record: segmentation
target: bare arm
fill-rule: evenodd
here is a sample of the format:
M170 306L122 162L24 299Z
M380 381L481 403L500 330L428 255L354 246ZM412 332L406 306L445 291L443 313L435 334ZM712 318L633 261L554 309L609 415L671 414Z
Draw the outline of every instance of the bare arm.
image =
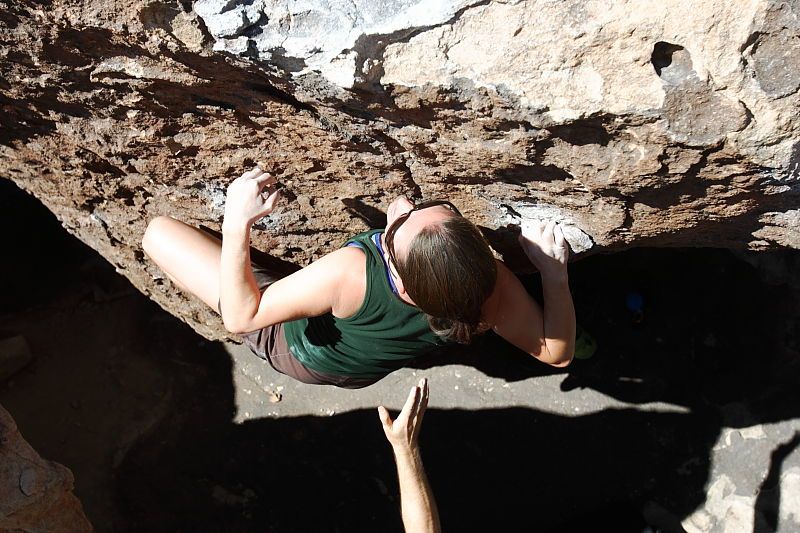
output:
M569 249L560 227L553 221L546 223L536 221L523 225L519 240L527 256L540 272L542 280L544 302L543 335L546 351L553 366L567 366L574 357L576 325L574 308L569 288L567 267L569 254Z
M401 500L401 513L406 533L437 533L441 531L436 503L421 460L417 438L429 397L427 380L423 378L418 386L413 388L401 412L393 422L388 412L382 405L377 409L387 438L392 445L397 466Z
M397 465L401 497L401 510L403 522L406 533L437 533L441 531L438 516L438 512L433 494L430 488L418 449L401 451L395 449L395 458Z
M547 352L551 360L557 361L553 366L566 366L571 362L575 351L576 323L574 307L569 287L566 271L563 276L554 277L542 275L542 279L544 303L544 335Z
M568 282L567 266L568 248L558 227L552 222L547 224L535 223L525 227L520 237L520 242L529 258L539 270L542 277L544 309L530 296L515 275L503 263L498 263L498 281L495 291L490 298L486 319L497 333L513 344L546 364L561 367L568 365L573 358L575 346L575 313Z
M226 328L233 333L246 333L273 324L303 317L318 316L328 312L351 308L353 301L360 302L359 283L364 284L364 252L353 247L336 250L297 272L273 283L261 294L253 274L250 261L250 229L254 221L271 212L279 194L272 189L276 180L256 167L233 182L228 190L224 220L220 272L220 311ZM348 296L344 302L343 294Z
M260 292L252 272L250 260L250 233L252 225L256 220L272 212L278 195L276 190L270 194L262 193L263 189L271 187L276 183L274 178L256 167L238 178L228 187L222 233L222 245L220 269L220 311L226 328L233 332L240 333L246 330L257 310L260 299Z

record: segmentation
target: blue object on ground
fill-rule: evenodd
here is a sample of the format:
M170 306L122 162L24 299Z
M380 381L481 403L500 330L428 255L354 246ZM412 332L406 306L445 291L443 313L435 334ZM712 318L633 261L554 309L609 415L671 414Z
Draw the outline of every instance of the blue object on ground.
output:
M644 300L641 294L636 292L632 292L627 294L626 299L626 306L628 310L634 313L639 313L643 312L644 304Z

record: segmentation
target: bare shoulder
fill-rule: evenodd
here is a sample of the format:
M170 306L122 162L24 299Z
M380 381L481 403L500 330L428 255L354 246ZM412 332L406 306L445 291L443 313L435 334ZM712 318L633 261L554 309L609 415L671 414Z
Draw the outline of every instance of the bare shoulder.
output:
M338 249L326 255L325 258L328 258L332 263L344 268L341 273L346 274L358 271L363 274L366 270L366 256L365 252L362 248L355 246L347 246Z
M363 278L366 271L366 258L365 253L362 249L351 246L341 248L329 253L314 261L302 270L307 271L315 276L319 279L323 279L329 282L337 284L349 284L358 279Z
M332 306L332 313L339 318L346 318L356 313L363 303L366 292L366 255L364 250L355 246L348 246L339 249L325 256L332 263L328 266L336 271L332 274L337 278L338 286L338 294Z
M338 277L348 271L346 270L333 270L333 267L347 268L345 267L357 268L359 264L364 268L366 263L365 258L365 254L362 249L352 246L347 246L335 250L326 254L308 265L304 268L324 269L326 273Z

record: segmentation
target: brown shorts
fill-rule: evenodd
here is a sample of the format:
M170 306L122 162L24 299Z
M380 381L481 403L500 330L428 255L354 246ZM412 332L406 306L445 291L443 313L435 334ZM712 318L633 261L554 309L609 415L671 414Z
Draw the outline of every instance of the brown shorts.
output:
M376 382L382 378L359 378L325 373L316 371L307 367L294 357L289 348L285 335L283 323L279 323L251 332L240 335L244 344L256 355L266 361L277 371L301 382L309 384L332 385L342 388L353 389L363 388ZM281 277L273 272L253 263L252 266L255 279L261 292Z

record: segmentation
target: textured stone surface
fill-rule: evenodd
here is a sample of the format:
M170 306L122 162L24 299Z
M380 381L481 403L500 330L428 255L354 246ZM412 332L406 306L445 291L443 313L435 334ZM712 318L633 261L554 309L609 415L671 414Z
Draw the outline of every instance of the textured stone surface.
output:
M797 420L784 424L757 424L745 403L733 403L722 407L722 417L726 426L721 432L711 452L714 458L706 487L706 501L681 522L688 533L733 533L739 531L793 531L800 527L800 497L794 492L800 471L797 462L798 455L794 452L800 439ZM767 501L779 503L770 505Z
M84 515L81 504L72 492L73 484L73 474L62 465L42 459L21 436L10 414L0 406L0 530L36 533L68 533L92 531L92 527Z
M480 0L442 0L433 2L421 0L392 0L380 2L373 0L261 0L250 3L222 0L200 0L194 4L194 11L201 16L212 34L224 41L239 34L246 33L253 46L254 55L298 74L318 71L335 84L348 88L374 81L380 66L379 55L388 44L408 37L420 31L446 23L471 6L479 4Z
M179 294L143 256L139 242L148 221L161 213L218 229L227 183L256 162L277 175L286 186L289 201L257 228L254 245L301 265L333 249L351 233L382 224L384 207L399 193L415 198L447 196L484 229L500 255L516 269L529 268L516 244L515 231L524 218L559 218L575 252L607 252L634 246L711 246L758 249L800 246L797 227L800 190L797 45L800 28L797 2L755 1L719 2L547 2L542 0L419 2L219 1L115 0L63 0L53 3L5 2L0 14L0 172L42 200L73 233L98 250L143 291L211 339L225 336L218 318L200 304Z

